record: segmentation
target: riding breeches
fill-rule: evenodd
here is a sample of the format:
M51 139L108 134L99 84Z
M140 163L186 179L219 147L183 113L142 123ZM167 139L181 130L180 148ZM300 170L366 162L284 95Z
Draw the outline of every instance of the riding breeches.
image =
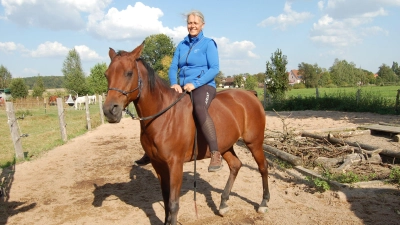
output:
M208 112L208 109L210 105L212 100L216 97L216 88L208 85L204 85L197 88L192 91L193 101L193 109L195 118L203 133L205 138L209 145L210 151L218 151L217 139L216 134L214 123Z

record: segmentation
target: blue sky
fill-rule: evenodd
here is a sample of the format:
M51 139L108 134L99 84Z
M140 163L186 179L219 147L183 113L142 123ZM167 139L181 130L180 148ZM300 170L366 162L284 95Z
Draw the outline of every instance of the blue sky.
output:
M84 71L88 76L93 65L103 62L109 63L108 52L109 47L119 50L132 50L142 42L149 35L163 33L173 38L176 44L187 34L185 18L183 14L193 9L201 10L205 17L204 34L217 42L220 56L220 70L227 76L243 73L253 74L265 71L265 64L279 47L288 60L287 70L296 69L301 62L318 65L329 70L336 58L353 62L356 66L375 73L383 63L390 66L394 61L400 63L400 0L323 0L319 1L307 0L255 0L243 1L221 0L184 1L146 0L139 1L125 0L1 0L0 15L0 64L4 66L16 77L49 76L49 75L62 76L61 70L68 51L74 48L79 52Z

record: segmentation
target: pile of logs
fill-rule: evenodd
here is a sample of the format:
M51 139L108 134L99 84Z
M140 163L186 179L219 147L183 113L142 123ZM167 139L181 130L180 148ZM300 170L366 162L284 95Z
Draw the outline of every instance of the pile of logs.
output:
M329 168L331 172L345 172L354 164L362 164L366 163L371 164L378 164L382 163L381 155L389 156L390 157L400 159L400 152L392 151L394 150L382 149L377 147L355 142L346 141L342 139L336 138L329 134L325 136L315 134L306 132L302 132L300 137L307 138L311 138L324 141L332 145L330 146L319 146L326 151L330 151L347 152L347 154L334 157L322 157L320 156L314 160L313 164L322 166L325 168ZM304 164L302 157L296 156L268 145L264 145L264 150L265 150L286 161L287 161L296 166L300 166ZM340 147L335 147L334 145L338 146Z

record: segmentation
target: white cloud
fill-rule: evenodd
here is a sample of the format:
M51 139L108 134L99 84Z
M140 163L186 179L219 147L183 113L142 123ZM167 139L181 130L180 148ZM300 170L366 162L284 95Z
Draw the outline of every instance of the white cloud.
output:
M254 43L253 43L249 41L240 41L231 42L228 38L222 37L220 38L213 38L217 44L218 48L219 57L222 58L227 59L231 59L240 58L245 60L253 58L258 58L258 56L254 53L252 51L255 47Z
M345 47L362 43L364 36L373 35L387 34L387 32L377 26L367 27L368 24L372 23L376 17L389 15L383 6L382 1L372 0L367 1L361 0L346 1L342 0L329 0L325 2L318 2L318 6L325 15L320 18L318 22L314 23L310 33L310 39L317 44L326 46Z
M222 37L220 38L213 38L217 44L220 61L220 70L227 74L224 75L231 75L236 74L243 73L243 69L250 65L253 60L260 58L253 51L256 47L253 42L249 41L239 41L231 42L227 37Z
M140 2L136 2L134 6L128 5L126 9L120 11L115 8L110 8L107 13L101 20L95 20L89 21L87 29L90 33L96 36L112 40L124 40L131 39L144 40L144 38L152 34L157 34L161 31L173 33L174 31L163 27L162 22L158 19L163 16L163 12L157 8L147 6Z
M373 27L369 27L363 28L361 30L361 34L365 36L378 35L382 34L386 36L390 35L388 34L390 33L386 30L380 27L376 26L371 26Z
M66 56L68 53L69 49L58 42L50 42L48 41L44 43L39 45L37 49L30 52L29 55L30 56L36 58L49 57Z
M275 26L275 29L279 29L284 30L289 26L293 26L302 23L306 20L312 17L312 14L308 12L302 12L300 13L292 10L291 7L291 3L286 2L284 8L284 13L276 17L269 17L258 24L258 26L264 27L269 26Z
M39 0L41 1L33 0L2 0L1 3L5 12L4 18L22 26L28 26L41 27L53 30L61 30L65 29L74 30L79 30L85 27L84 15L83 17L80 13L90 13L94 15L101 14L104 9L112 0L61 0L57 1L53 0Z
M8 53L16 51L25 51L25 47L23 45L14 43L15 42L0 42L0 51L2 51Z
M77 52L78 52L80 57L82 61L100 60L103 59L94 51L88 48L87 46L83 45L79 45L74 47Z
M311 32L311 40L319 44L326 45L330 45L338 47L344 47L352 44L361 42L361 40L353 30L354 26L351 25L351 22L339 21L335 20L327 15L325 15L316 23L314 23L313 28Z
M324 8L324 2L322 1L320 1L317 3L318 5L319 10L321 10L321 12Z

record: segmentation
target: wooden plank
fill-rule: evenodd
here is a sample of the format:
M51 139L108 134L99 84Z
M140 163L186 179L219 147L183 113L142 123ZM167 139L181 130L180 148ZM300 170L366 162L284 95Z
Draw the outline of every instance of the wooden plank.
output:
M396 134L400 134L400 127L390 126L375 124L371 124L373 125L367 125L359 126L358 128L370 129L370 130L386 132Z

